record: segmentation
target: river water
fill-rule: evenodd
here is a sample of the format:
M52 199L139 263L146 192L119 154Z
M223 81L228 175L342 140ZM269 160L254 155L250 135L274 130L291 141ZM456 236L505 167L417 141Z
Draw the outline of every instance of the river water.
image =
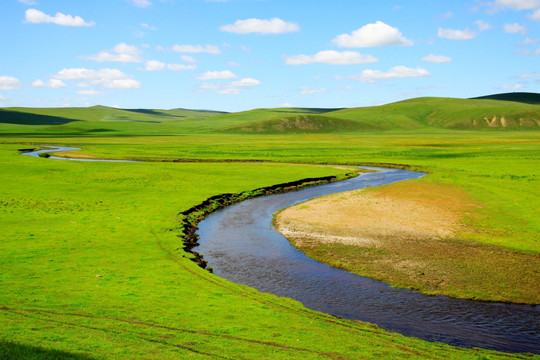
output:
M232 281L253 287L261 291L292 298L301 302L308 308L345 318L371 322L389 330L431 341L438 341L462 347L479 347L508 352L529 352L540 354L540 306L534 306L454 299L444 296L429 296L413 291L393 288L381 282L333 268L310 258L292 246L272 225L273 212L312 198L334 193L387 184L394 182L422 177L423 173L392 169L372 168L380 172L367 173L345 181L307 188L299 191L273 195L252 199L230 206L208 216L199 225L200 245L197 249L213 268L215 274ZM73 151L81 148L48 146L49 149L22 154L38 157L40 152ZM50 159L78 161L130 162L126 160L74 159L50 156Z
M308 188L299 191L256 198L228 207L208 216L199 225L200 245L197 249L213 268L215 274L226 279L253 287L261 291L292 298L301 302L308 308L341 317L374 323L386 329L430 341L438 341L462 347L479 347L509 352L527 352L540 353L540 306L534 306L454 299L444 296L429 296L413 291L393 288L381 282L333 268L310 258L292 246L272 225L273 212L311 198L333 193L386 184L403 180L418 178L425 174L393 169L378 169L382 172L364 174L350 180Z

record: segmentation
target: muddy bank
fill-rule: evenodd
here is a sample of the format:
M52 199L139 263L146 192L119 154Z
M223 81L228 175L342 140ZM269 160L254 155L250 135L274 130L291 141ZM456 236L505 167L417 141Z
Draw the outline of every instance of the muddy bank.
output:
M183 232L177 236L182 238L184 243L183 250L194 255L193 261L197 263L202 268L212 271L212 267L208 267L208 261L203 259L203 255L192 249L199 246L199 235L195 233L198 229L198 223L203 220L205 216L230 205L249 199L262 196L299 190L303 188L345 180L358 176L358 172L352 172L341 176L330 176L315 178L307 178L295 181L268 186L238 193L227 193L213 196L194 206L184 211L179 213L180 228Z

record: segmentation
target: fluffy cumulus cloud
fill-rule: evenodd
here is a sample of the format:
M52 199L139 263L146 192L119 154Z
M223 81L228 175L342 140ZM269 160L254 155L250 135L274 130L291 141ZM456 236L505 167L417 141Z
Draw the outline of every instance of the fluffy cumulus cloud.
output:
M14 90L20 88L21 84L19 80L19 79L9 76L0 76L0 90Z
M117 69L106 68L98 70L94 70L82 68L71 68L67 69L64 69L53 75L53 79L74 81L78 81L77 86L86 87L98 85L107 88L119 88L123 89L140 88L140 83L128 75Z
M301 55L289 56L285 58L285 63L289 65L302 65L316 63L320 63L334 65L339 65L360 64L378 62L377 58L371 55L366 55L353 51L346 51L340 52L332 50L328 50L324 51L321 51L314 55Z
M540 7L540 0L495 0L493 4L495 7L500 8L507 8L517 10L528 10L538 8Z
M145 69L143 70L150 71L159 71L164 70L166 69L176 71L189 70L193 70L197 69L195 65L175 64L166 64L166 63L155 60L150 60L146 62Z
M200 53L219 54L221 53L220 49L216 46L212 45L174 45L172 48L173 51L181 53Z
M146 62L145 70L150 71L158 71L163 70L166 68L166 64L162 62L155 60L150 60Z
M444 38L452 40L467 40L472 39L477 36L477 33L471 30L467 29L461 30L447 29L439 28L438 31L438 37Z
M444 63L451 62L452 60L452 58L446 56L430 54L422 58L423 61L434 63Z
M488 23L482 20L479 20L474 23L477 25L478 29L480 32L488 30L492 28L492 26Z
M413 45L413 42L405 38L397 28L388 25L381 21L374 23L368 24L354 31L350 34L342 34L333 39L334 43L341 47L355 48L362 47L372 47L398 45L405 46Z
M79 16L66 15L62 13L58 12L53 16L48 15L43 12L36 9L28 9L25 13L25 18L26 22L38 24L41 23L51 23L63 26L92 26L96 24L93 21L87 22Z
M410 68L403 66L396 66L385 72L378 70L374 70L368 69L363 71L359 74L351 76L350 79L357 80L363 82L372 83L378 80L385 80L399 78L408 78L430 76L431 74L425 69L419 67L415 68Z
M58 79L50 79L46 82L43 82L43 81L39 79L35 81L32 84L33 87L39 87L58 88L63 88L67 86L64 82Z
M138 63L143 61L140 57L140 51L137 47L132 45L128 45L124 43L120 43L114 47L112 51L103 51L95 55L83 56L81 58L98 62L109 62Z
M201 80L208 80L227 79L233 79L238 77L234 73L229 70L224 70L222 71L208 71L206 72L196 76L196 79Z
M256 33L267 34L279 34L299 31L300 28L298 24L294 23L286 22L278 18L273 18L269 20L250 18L251 19L238 20L233 24L225 25L220 27L220 30L227 32L242 34Z
M540 23L540 8L538 9L532 13L527 16L532 20L539 21Z
M523 26L517 23L514 23L510 24L504 24L503 28L506 33L512 33L525 34L526 32L526 28Z

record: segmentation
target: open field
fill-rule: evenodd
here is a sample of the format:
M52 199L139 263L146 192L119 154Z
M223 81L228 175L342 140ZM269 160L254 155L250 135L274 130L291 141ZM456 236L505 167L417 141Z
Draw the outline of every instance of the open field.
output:
M178 119L164 114L147 117L136 111L123 120L105 121L99 119L29 124L0 122L0 211L2 215L2 241L0 245L0 338L4 340L1 357L16 358L25 351L42 358L57 356L55 351L74 358L305 358L399 358L468 359L527 358L531 356L502 354L490 351L461 349L393 334L367 324L334 318L305 309L301 304L225 281L198 267L182 249L177 214L213 195L244 190L310 177L340 174L347 170L299 164L400 164L429 172L427 179L415 183L455 188L476 205L459 221L471 231L463 234L465 240L520 252L536 258L540 252L538 207L540 203L538 171L540 137L537 131L465 130L460 131L431 127L412 130L326 132L307 134L230 134L231 127L255 121L259 114L205 116ZM16 149L38 144L82 146L83 151L67 155L113 158L140 158L153 163L87 163L55 161L20 156ZM56 120L74 115L25 109L37 113L40 122L45 114ZM158 161L174 159L223 161L174 163ZM272 163L224 162L228 160L265 160ZM328 115L328 110L310 109L311 115ZM275 110L263 110L269 118L275 118ZM287 109L289 115L301 114L301 110Z

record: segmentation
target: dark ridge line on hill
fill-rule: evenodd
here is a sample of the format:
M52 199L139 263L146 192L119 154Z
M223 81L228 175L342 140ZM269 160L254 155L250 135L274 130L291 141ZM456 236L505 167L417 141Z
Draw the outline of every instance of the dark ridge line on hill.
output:
M529 104L536 105L540 104L540 93L528 92L515 92L511 93L502 93L482 96L469 98L471 100L492 100L509 101Z
M213 270L208 264L203 255L192 249L198 246L199 235L195 233L199 229L198 224L208 215L223 208L240 202L246 200L262 196L299 190L306 187L318 185L349 179L360 175L356 172L346 174L342 177L334 176L330 176L314 178L307 178L295 181L262 187L238 193L226 193L213 196L190 208L179 213L180 219L179 229L183 232L178 237L182 239L184 245L183 250L196 256L190 260L195 262L202 268L212 272Z

